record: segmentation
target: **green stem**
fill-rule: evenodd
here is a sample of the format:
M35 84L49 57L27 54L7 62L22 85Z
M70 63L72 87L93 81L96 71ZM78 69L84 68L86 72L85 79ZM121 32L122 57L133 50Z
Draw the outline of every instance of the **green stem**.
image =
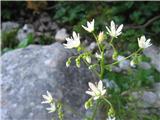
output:
M117 51L116 50L113 44L111 42L110 44L113 49L113 51Z
M102 97L105 102L110 105L111 108L113 108L112 104L104 97Z
M98 105L98 101L96 101L96 105L93 112L91 120L95 120L94 119L96 116L97 109Z
M136 54L142 50L140 47L138 50L130 55L119 61L117 61L111 64L106 65L105 67L107 67L111 65L114 65L127 59L131 57L135 54Z
M114 37L112 37L109 43L110 44L112 44Z
M99 73L94 69L92 69L93 73L94 71L95 73L99 78ZM88 67L89 67L89 64L84 60L83 60Z
M101 49L100 45L98 41L98 39L95 34L96 33L92 32L95 39L98 46L99 52L100 50L100 54L102 52Z
M105 67L104 64L105 66L104 59L104 48L101 53L102 58L100 62L100 69L101 67L100 75L100 79L103 80L104 78Z

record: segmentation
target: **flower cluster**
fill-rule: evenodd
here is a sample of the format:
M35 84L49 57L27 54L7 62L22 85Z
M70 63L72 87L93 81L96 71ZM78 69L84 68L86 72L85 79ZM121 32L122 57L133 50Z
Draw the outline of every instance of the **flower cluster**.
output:
M78 32L77 34L74 30L71 38L67 37L69 38L66 38L67 43L63 45L66 46L64 47L70 49L74 48L78 48L79 47L81 42L80 41L80 36ZM120 35L122 34L123 25L122 23L119 27L113 22L115 21L111 21L110 26L111 27L106 26L106 28L108 32L107 32L111 37L116 38ZM150 39L146 40L145 36L144 35L140 37L142 38L138 38L138 44L140 48L146 48L152 45L150 42ZM87 27L82 25L82 26L86 31L90 32L90 33L94 31L94 18L91 22L87 21ZM103 41L104 37L104 32L100 32L98 36L98 41L101 42Z
M118 54L118 52L113 44L113 39L115 39L122 34L123 24L119 25L116 25L114 21L110 21L110 26L106 26L107 31L106 36L104 31L99 32L98 36L97 34L96 36L94 29L95 23L94 18L91 22L87 21L87 25L86 26L82 25L82 28L93 35L96 41L97 45L99 51L94 54L86 49L84 47L81 43L80 38L80 34L73 31L72 36L67 38L66 39L66 43L63 44L65 48L70 49L76 48L78 53L78 54L67 59L66 66L69 67L71 63L72 59L74 59L77 67L79 68L81 66L81 62L82 60L87 64L89 69L94 71L99 78L100 76L100 78L99 82L94 84L94 83L88 82L89 88L85 93L91 96L85 103L85 108L87 109L91 107L94 107L93 103L97 103L102 100L104 100L108 105L109 103L110 108L108 112L108 118L105 120L115 120L115 112L112 105L105 96L105 95L107 91L103 84L102 80L104 79L105 74L105 70L109 70L111 69L111 65L114 65L121 62L126 59L132 57L131 65L134 66L135 63L138 63L138 59L140 51L147 48L151 46L152 44L150 43L151 39L145 39L147 38L143 35L139 38L138 39L138 43L139 49L127 57L122 57L124 58L119 59ZM53 99L52 95L47 91L47 95L42 95L45 100L41 102L44 103L50 104L50 108L46 108L49 112L49 113L57 111L61 111L62 106L61 103L55 102ZM105 59L105 55L106 51L104 41L106 38L110 38L109 45L113 48L113 52L112 59L117 61L113 63L106 65L107 61ZM95 65L91 63L95 60L90 59L93 57L97 59L94 59L98 61ZM62 118L63 116L62 112L59 112L59 118ZM99 69L96 68L98 65ZM111 37L106 37L108 35Z

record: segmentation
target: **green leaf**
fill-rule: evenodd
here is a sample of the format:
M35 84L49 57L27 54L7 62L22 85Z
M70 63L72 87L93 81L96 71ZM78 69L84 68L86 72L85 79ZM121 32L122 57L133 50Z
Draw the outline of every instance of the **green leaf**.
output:
M19 43L18 48L24 48L28 46L30 44L32 44L34 39L33 38L33 34L29 34L26 39L23 40Z

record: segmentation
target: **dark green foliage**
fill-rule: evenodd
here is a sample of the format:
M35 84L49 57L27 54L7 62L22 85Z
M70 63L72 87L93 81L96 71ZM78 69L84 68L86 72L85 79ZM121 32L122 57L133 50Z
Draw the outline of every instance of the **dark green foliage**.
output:
M2 1L1 4L1 9L2 9L1 13L1 17L2 21L6 21L10 20L14 21L12 20L17 20L20 15L21 10L23 10L27 7L24 6L26 5L24 1L15 1L17 2L13 1L9 1L5 0L7 1Z
M2 32L1 35L2 35L1 37L1 41L2 47L1 45L2 53L12 49L16 47L18 43L18 39L17 41L16 36L18 29L14 29L8 32Z
M104 30L105 28L104 26L110 22L112 20L119 24L124 24L126 28L127 27L124 31L123 36L120 40L125 40L127 35L127 39L124 43L128 43L132 44L127 47L132 50L136 48L135 44L137 40L137 37L140 37L140 35L144 34L147 36L152 38L152 41L156 42L158 46L160 44L159 39L157 36L160 31L160 18L152 22L148 25L144 27L138 27L137 29L137 26L143 25L149 21L151 19L156 16L160 15L160 2L132 2L134 1L126 2L100 2L96 1L94 2L59 2L55 5L56 7L56 11L54 17L59 23L68 24L74 27L73 28L73 29L84 34L83 30L81 26L81 25L86 23L87 20L92 20L94 17L96 21L96 30Z

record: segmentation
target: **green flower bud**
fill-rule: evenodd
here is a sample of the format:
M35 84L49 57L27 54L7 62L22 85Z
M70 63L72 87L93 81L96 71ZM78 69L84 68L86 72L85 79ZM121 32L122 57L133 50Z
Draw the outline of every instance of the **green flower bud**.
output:
M92 98L88 99L85 103L85 105L84 105L86 110L94 105L93 104Z
M71 58L68 58L67 62L66 63L66 67L69 67L71 63Z
M112 56L112 59L115 60L117 60L118 54L117 50L116 52L115 50Z
M111 107L108 112L108 116L115 117L115 112L113 108L114 107Z
M76 65L79 69L80 67L80 57L78 57L75 61L76 63Z
M90 64L91 62L91 57L90 56L86 56L86 58L85 58L88 63Z

